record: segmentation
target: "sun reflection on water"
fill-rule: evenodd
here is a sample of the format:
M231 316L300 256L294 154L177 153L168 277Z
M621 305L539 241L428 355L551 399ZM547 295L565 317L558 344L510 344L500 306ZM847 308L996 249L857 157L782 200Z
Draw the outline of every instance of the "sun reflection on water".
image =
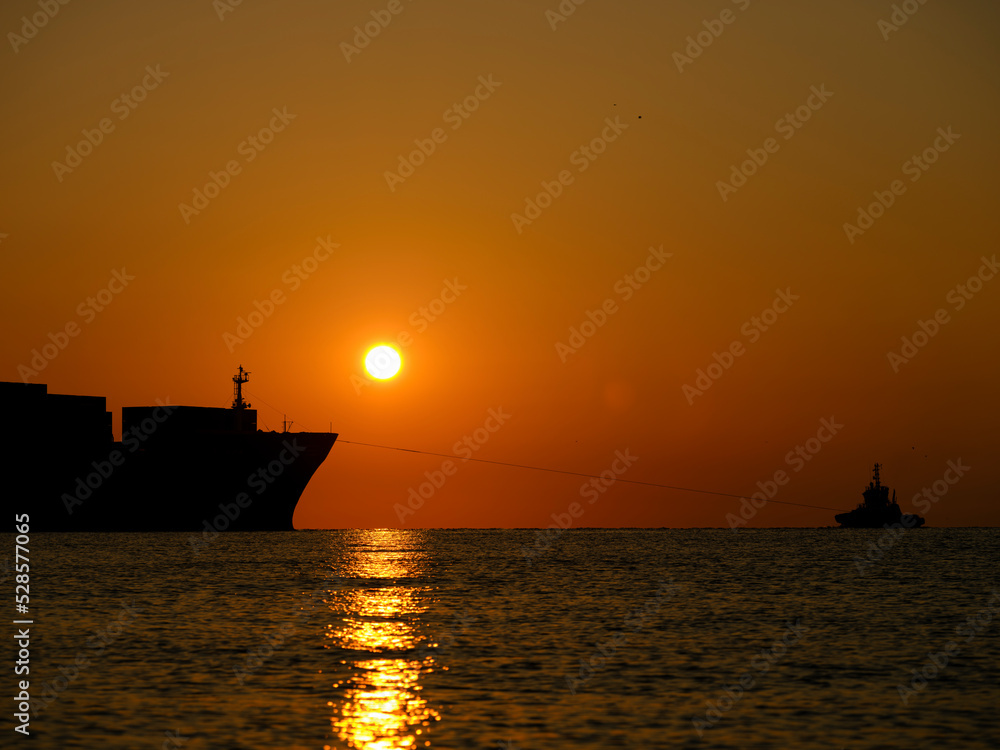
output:
M332 708L331 725L342 745L324 747L346 747L370 750L430 747L429 728L441 715L421 697L420 676L433 670L433 658L413 658L412 650L425 643L416 628L419 615L425 612L429 589L409 583L422 576L425 560L424 552L412 549L419 544L418 532L396 531L359 531L358 544L350 548L348 558L337 560L341 578L354 579L356 586L336 593L329 604L343 619L326 627L326 648L341 651L348 673L345 679L333 684L336 697L327 704Z

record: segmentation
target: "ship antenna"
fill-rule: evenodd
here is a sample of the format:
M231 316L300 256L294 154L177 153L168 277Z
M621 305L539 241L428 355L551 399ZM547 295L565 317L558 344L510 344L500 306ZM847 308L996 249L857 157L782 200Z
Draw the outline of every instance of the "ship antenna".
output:
M240 364L238 375L233 377L234 387L234 399L232 408L236 410L242 410L250 407L251 405L243 400L242 393L242 384L248 382L250 373L242 368Z
M880 464L875 462L874 471L874 483L876 488L880 488L880 474L879 476L880 468Z

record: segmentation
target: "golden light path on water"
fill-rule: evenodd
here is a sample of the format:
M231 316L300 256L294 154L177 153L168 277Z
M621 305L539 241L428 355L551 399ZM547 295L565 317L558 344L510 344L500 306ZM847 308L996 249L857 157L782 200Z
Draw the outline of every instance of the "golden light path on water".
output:
M339 623L327 625L325 648L346 650L348 677L332 685L337 699L327 703L335 710L331 718L332 728L343 744L324 746L324 750L346 747L368 750L391 750L431 746L428 728L441 717L421 696L420 676L434 668L433 657L420 659L383 656L427 645L415 629L416 618L426 610L426 604L419 598L429 590L400 582L420 578L424 553L412 549L407 538L411 532L369 530L357 532L356 542L341 562L339 575L361 585L338 591L330 603L343 618ZM410 549L398 550L401 545Z

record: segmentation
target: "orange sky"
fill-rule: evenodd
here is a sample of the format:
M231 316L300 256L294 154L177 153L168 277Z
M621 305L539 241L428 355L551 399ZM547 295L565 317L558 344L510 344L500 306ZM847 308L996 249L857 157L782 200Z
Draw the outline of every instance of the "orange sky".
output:
M165 399L190 405L227 406L237 364L252 371L249 391L262 423L279 428L284 411L302 428L337 431L345 439L448 453L498 408L511 415L475 452L477 457L599 474L626 450L638 458L621 477L744 494L782 469L791 477L774 499L851 508L877 459L903 502L944 475L949 460L961 459L971 470L924 514L930 526L1000 523L997 411L999 279L958 291L997 250L998 8L988 2L927 2L893 31L891 2L587 2L560 20L557 2L257 2L229 6L204 0L157 4L69 2L50 19L35 1L3 5L0 249L4 283L0 379L20 380L34 350L73 323L79 331L35 377L53 392L106 395L119 429L121 407ZM618 484L590 504L580 494L583 479L466 462L405 522L405 526L543 526L579 500L584 526L722 526L739 501ZM441 465L441 458L338 444L309 486L295 515L298 527L400 527L394 507ZM402 375L386 383L355 388L366 349L409 333ZM749 526L832 525L832 512L768 504ZM785 458L832 417L844 426L799 471ZM907 363L887 357L942 308L947 319ZM282 301L242 344L224 337L275 290ZM742 352L700 396L683 391L735 341ZM614 310L576 352L556 348L609 299ZM877 190L890 205L862 234L849 229ZM722 187L738 164L757 155L744 183ZM362 49L353 28L389 20ZM753 322L778 299L776 289L796 298L778 302L766 331ZM656 269L625 279L662 247ZM86 305L111 283L103 310ZM529 209L547 183L555 198ZM719 32L695 58L697 37Z

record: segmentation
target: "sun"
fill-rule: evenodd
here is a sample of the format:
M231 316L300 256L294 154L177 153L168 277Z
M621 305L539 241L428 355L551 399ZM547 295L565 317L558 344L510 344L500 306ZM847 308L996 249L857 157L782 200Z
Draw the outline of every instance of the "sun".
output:
M379 345L367 352L365 359L365 366L369 374L376 379L385 380L393 377L399 372L401 365L401 356L393 347L386 345Z

